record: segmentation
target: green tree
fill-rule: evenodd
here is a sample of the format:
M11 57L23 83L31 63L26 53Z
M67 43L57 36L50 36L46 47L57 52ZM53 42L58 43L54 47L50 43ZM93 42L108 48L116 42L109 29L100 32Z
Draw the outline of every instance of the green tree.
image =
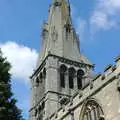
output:
M7 58L4 58L2 53L0 49L0 120L23 120L23 119L21 115L21 111L16 105L16 101L17 103L16 99L13 98L13 94L11 90L11 74L9 72L11 68L11 67L10 63L5 59Z

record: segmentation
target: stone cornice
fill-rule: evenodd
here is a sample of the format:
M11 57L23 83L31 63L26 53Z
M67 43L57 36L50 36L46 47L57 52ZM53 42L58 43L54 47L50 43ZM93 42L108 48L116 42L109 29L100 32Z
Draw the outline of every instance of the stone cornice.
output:
M34 75L36 75L43 67L44 65L45 67L46 61L48 58L49 57L53 57L59 59L60 62L65 63L71 65L73 65L77 67L82 67L83 68L87 66L92 67L90 68L94 68L94 65L92 65L80 62L75 61L62 57L56 55L50 54L48 54L45 58L41 64L34 72L30 78L32 79Z

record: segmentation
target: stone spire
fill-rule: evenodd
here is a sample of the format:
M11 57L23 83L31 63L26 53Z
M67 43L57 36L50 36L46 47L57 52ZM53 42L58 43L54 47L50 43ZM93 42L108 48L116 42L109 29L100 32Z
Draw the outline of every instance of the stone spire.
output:
M37 63L37 67L39 67L42 62L48 54L51 54L62 57L75 61L79 62L83 62L87 64L91 64L80 52L79 37L78 37L74 28L72 24L71 16L70 12L70 3L65 1L66 0L53 0L53 2L51 6L50 5L48 21L43 25L42 38L42 47L41 52L38 59Z
M45 120L49 119L49 117L64 105L75 93L81 89L89 83L90 78L89 76L93 67L91 63L81 54L80 49L79 40L74 28L72 24L70 8L70 4L64 0L53 0L51 7L50 5L48 21L43 25L42 36L42 45L41 52L39 55L37 63L36 69L31 77L31 84L32 82L31 91L31 101L30 116L30 120ZM83 80L83 76L85 76L84 78Z

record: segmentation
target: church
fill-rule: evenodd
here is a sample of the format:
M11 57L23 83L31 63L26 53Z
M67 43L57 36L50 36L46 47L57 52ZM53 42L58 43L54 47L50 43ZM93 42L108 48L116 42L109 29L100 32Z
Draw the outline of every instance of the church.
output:
M120 120L120 56L116 57L114 65L110 64L105 68L103 73L95 75L93 73L94 68L94 64L92 63L81 53L80 48L79 38L74 27L72 23L71 14L71 9L70 4L68 0L52 0L52 3L49 9L49 13L48 20L43 24L42 31L42 47L36 64L36 68L34 72L31 76L31 93L30 116L29 120Z

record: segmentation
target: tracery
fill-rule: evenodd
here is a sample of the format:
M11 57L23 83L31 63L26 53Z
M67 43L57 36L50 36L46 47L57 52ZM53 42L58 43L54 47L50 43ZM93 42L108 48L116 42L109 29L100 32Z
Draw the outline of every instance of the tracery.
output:
M81 116L80 119L81 120L105 120L104 115L104 113L101 107L96 101L92 100L88 100L88 101L84 106L82 110L82 112L80 116Z

